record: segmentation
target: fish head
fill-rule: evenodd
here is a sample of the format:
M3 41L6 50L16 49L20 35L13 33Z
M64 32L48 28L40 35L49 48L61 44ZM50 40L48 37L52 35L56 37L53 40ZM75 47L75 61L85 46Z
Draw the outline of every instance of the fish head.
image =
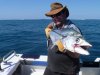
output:
M65 38L63 40L64 47L68 50L72 52L74 52L84 55L89 55L90 54L88 50L87 49L93 46L85 40L80 34L77 35L72 35L68 36Z

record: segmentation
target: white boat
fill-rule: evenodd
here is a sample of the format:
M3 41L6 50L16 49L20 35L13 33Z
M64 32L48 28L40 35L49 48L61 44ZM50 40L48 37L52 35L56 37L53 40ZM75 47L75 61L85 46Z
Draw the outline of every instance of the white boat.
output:
M40 55L39 58L25 58L24 59L23 54L18 54L14 51L11 52L7 54L7 55L3 57L3 61L1 62L0 69L0 75L43 75L45 69L47 64L47 56L45 55ZM81 68L79 74L80 75L100 75L100 58L98 58L93 62L82 62L82 61L80 62Z

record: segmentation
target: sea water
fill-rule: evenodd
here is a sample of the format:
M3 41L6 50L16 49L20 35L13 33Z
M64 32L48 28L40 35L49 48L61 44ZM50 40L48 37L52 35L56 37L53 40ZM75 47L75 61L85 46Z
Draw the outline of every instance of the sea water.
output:
M51 20L41 19L37 20L0 20L0 57L2 57L9 52L13 50L14 50L18 53L24 53L22 54L30 56L39 55L47 55L47 50L46 39L44 30L47 25L51 22ZM82 54L81 58L86 61L93 61L98 57L100 57L100 20L72 20L73 24L74 22L75 24L81 31L84 37L87 41L93 45L93 47L89 49L90 55L88 56L83 56Z

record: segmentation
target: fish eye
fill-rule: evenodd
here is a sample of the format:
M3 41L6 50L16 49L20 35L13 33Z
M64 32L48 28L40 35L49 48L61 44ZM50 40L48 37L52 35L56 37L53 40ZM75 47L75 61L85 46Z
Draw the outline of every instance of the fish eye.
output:
M76 42L79 42L81 40L78 38L77 37Z

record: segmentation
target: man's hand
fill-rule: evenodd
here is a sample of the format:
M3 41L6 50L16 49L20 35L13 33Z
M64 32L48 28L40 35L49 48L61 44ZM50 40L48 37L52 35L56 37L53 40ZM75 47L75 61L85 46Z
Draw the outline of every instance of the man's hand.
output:
M45 30L46 36L48 39L50 36L51 29L50 28L46 28Z
M58 45L58 50L63 53L66 53L70 56L74 58L79 58L80 54L76 53L70 51L65 49L61 40L58 40L56 43L57 47Z
M64 52L64 48L63 44L61 40L58 40L56 43L57 47L58 45L58 49L60 52Z
M46 27L45 29L46 37L49 38L50 38L50 32L52 31L53 27L52 25L48 25L47 29Z

